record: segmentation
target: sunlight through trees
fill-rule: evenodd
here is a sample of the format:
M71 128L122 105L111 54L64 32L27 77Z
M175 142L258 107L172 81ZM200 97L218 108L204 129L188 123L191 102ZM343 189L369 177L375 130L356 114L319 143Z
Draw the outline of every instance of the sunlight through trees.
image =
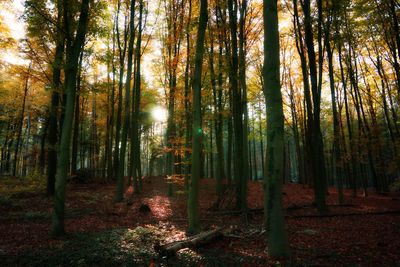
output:
M250 182L262 184L265 239L270 257L289 258L288 232L285 221L284 185L295 183L313 190L312 205L321 217L332 213L328 193L335 188L337 205L344 205L357 196L385 195L400 188L400 4L394 0L340 0L334 1L312 0L157 0L0 0L0 177L17 177L23 181L32 176L37 177L46 185L45 193L53 202L51 233L55 236L65 235L67 226L68 196L73 184L97 183L112 184L114 191L113 205L119 207L126 203L130 208L135 199L144 199L146 186L157 176L166 189L160 195L181 201L188 234L202 234L208 211L240 214L240 223L247 225L254 214ZM208 199L201 194L212 180L213 204L206 212L202 203ZM222 230L211 233L219 236Z

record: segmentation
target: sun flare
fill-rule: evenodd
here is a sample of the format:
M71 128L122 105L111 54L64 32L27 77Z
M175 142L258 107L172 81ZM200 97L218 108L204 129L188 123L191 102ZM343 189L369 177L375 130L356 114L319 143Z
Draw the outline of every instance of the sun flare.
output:
M168 113L166 109L160 106L157 106L153 108L151 112L151 115L154 120L158 122L166 122L168 115Z

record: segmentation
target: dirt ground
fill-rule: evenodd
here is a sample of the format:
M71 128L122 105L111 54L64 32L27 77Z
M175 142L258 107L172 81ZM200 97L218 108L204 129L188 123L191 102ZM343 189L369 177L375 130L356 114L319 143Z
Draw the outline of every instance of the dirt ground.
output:
M262 226L263 218L262 208L263 198L262 183L249 181L248 202L250 213L246 218L242 215L219 210L212 206L216 203L214 181L210 179L204 179L201 183L200 200L202 229L207 230L221 225L230 230L229 235L197 249L190 250L191 255L198 260L187 265L212 266L257 266L280 265L311 266L400 266L400 193L380 195L372 192L366 197L359 195L353 198L350 191L345 191L346 205L337 205L337 194L335 188L330 188L327 198L330 212L320 217L313 205L313 191L308 187L295 184L285 184L283 197L292 258L286 261L268 258L268 251ZM115 229L137 229L141 227L163 231L163 235L159 237L158 242L163 243L185 239L187 226L186 213L186 194L182 187L175 185L175 195L168 198L166 180L161 177L150 177L143 180L143 193L139 196L132 196L132 188L127 188L125 202L117 204L113 202L115 187L114 183L69 184L67 189L66 204L66 231L71 234L62 239L52 239L49 234L52 205L52 199L45 196L43 186L33 187L17 179L0 179L0 259L7 259L6 265L30 265L16 260L34 251L50 251L61 248L71 239L82 234L89 233L99 234ZM156 256L149 256L148 260L131 266L153 266L186 265L177 261L160 262ZM228 190L221 205L227 208L233 207L234 197L233 190ZM148 204L151 212L141 212L139 208L141 204ZM86 263L81 266L92 266L98 264Z

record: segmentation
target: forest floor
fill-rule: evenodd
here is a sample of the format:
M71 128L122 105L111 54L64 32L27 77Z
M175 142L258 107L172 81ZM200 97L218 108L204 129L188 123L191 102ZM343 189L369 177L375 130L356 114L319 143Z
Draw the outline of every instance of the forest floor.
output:
M313 192L309 187L293 184L285 184L283 196L291 251L291 258L285 262L268 258L264 232L262 226L263 217L262 210L263 197L262 184L258 182L249 182L248 206L251 210L246 220L243 215L225 212L234 203L233 190L228 191L223 203L224 210L219 211L212 207L216 200L213 179L202 179L200 197L202 229L206 230L221 226L229 230L229 235L199 248L181 250L173 258L161 258L155 249L155 245L185 239L187 226L186 213L186 195L182 186L175 186L176 191L174 197L167 197L167 182L161 177L152 177L143 179L143 194L132 197L132 188L127 189L125 203L113 204L115 186L111 183L69 184L67 189L65 226L68 235L60 239L52 239L49 234L52 205L52 199L45 196L42 182L21 180L16 178L0 178L0 266L264 266L279 265L304 266L400 266L400 193L380 195L371 192L367 198L359 194L353 198L350 191L345 191L346 205L337 205L337 192L331 187L327 199L330 212L320 217L313 205ZM141 203L150 206L150 212L140 212Z

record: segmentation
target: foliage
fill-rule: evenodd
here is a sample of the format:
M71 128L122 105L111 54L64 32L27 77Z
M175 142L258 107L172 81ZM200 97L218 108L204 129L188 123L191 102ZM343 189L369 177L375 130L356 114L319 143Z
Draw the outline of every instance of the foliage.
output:
M0 188L0 195L6 198L13 196L21 196L22 199L26 194L37 194L33 192L44 191L46 183L44 177L37 173L34 173L23 179L14 177L0 177L0 180L2 184Z
M119 229L98 233L80 233L72 235L69 240L62 245L55 248L51 248L44 250L26 251L17 257L5 257L1 256L3 264L25 266L87 266L148 266L149 262L156 256L153 246L158 240L157 236L152 229L139 227L133 230L127 229Z

